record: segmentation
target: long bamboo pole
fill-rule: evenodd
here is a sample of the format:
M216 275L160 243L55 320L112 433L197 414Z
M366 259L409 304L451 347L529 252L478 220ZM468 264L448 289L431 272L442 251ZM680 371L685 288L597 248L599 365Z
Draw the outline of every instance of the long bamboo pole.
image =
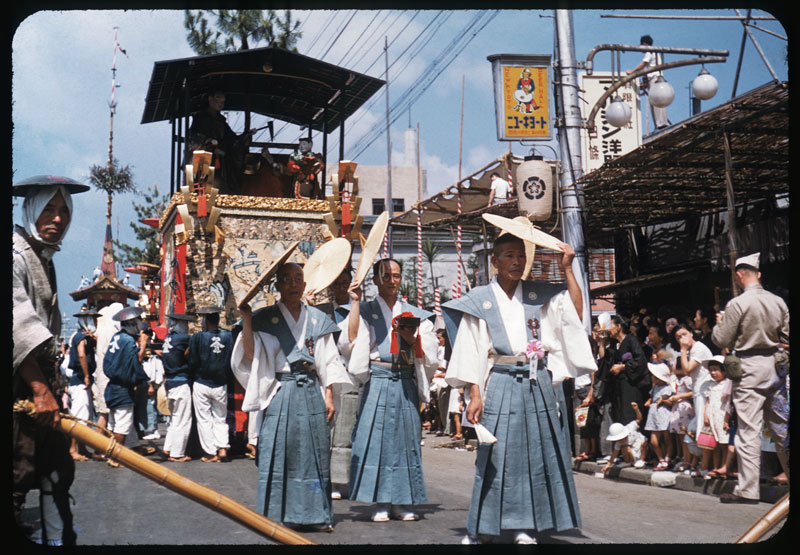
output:
M790 495L788 492L762 517L736 541L737 544L742 543L753 543L757 541L782 520L788 514L790 502Z
M61 414L59 425L60 430L73 438L97 451L105 453L106 457L119 463L152 480L237 522L270 539L289 545L317 545L313 541L301 534L265 517L249 508L214 490L191 480L182 475L144 457L118 443L115 438L106 436L92 429L66 414ZM15 405L14 410L31 413L33 403L22 402Z

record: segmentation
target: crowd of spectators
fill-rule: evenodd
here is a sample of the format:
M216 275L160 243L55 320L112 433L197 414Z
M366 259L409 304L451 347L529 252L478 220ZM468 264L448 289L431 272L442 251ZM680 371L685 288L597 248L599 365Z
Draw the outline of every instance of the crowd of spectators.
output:
M575 383L573 402L579 424L578 432L581 445L574 449L576 461L600 461L604 473L617 464L660 471L670 471L708 479L737 477L734 439L737 421L735 408L731 400L731 381L727 376L722 362L727 351L713 344L711 337L717 313L713 307L687 308L676 306L653 310L644 307L629 316L613 315L603 324L594 317L591 341L599 367L589 383ZM787 483L786 475L781 472L775 476L761 476L773 483ZM606 442L611 442L610 453L603 454L601 447ZM607 433L600 430L604 418L609 424ZM766 453L770 451L769 438L763 439ZM766 474L776 465L765 465Z

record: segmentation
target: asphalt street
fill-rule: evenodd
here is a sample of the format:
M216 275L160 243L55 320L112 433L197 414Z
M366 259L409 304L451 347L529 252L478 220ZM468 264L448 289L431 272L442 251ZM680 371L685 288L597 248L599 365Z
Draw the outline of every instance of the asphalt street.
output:
M71 492L75 501L73 508L79 545L96 546L188 546L237 546L270 544L274 542L214 511L164 487L127 468L112 468L101 461L77 462L76 479ZM731 544L771 507L767 502L754 505L722 505L716 496L617 480L575 471L574 476L579 499L583 526L580 530L539 533L539 544L621 544L630 543ZM372 506L343 499L334 501L334 533L307 533L319 544L382 545L458 545L465 533L465 522L472 489L475 453L435 435L424 433L423 464L429 502L416 508L422 517L420 521L375 523L369 521ZM212 488L252 509L256 507L256 467L251 459L239 458L227 463L203 463L198 460L182 463L166 462L162 464L194 481ZM38 514L38 492L28 494L23 519L34 523ZM510 543L511 537L501 536L496 543ZM161 447L162 439L151 444Z

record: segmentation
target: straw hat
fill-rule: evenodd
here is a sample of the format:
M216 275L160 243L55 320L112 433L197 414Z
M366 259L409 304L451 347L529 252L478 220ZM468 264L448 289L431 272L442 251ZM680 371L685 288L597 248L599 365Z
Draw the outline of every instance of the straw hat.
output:
M536 245L533 243L528 241L524 241L525 252L526 256L526 263L523 274L521 278L522 280L526 280L529 276L534 258ZM525 216L518 216L513 219L522 223L533 229L533 223ZM500 235L510 232L504 231Z
M618 441L625 438L629 435L628 429L624 425L620 423L613 423L609 426L608 433L606 440L609 441Z
M366 277L373 262L380 249L389 221L389 213L385 210L375 221L367 239L362 247L362 251L354 277L354 281L361 284Z
M315 250L304 265L304 276L306 283L305 296L312 291L318 293L323 291L334 282L346 267L350 260L352 248L350 241L341 236L325 243Z
M167 315L167 317L174 320L180 320L193 321L196 319L194 316L182 313L171 313Z
M551 249L559 252L563 252L562 248L557 245L562 241L537 229L532 225L527 225L517 219L510 219L495 214L483 213L482 218L493 225L526 241L542 247Z
M258 280L238 303L239 307L240 306L250 301L261 289L277 271L281 265L285 263L294 250L299 245L299 241L294 241L286 250L283 254L274 260Z
M663 363L648 363L648 368L651 373L660 380L664 382L669 382L670 376L670 370L668 366Z
M51 175L40 175L27 178L12 185L12 196L23 197L32 192L42 187L53 186L65 186L70 194L78 194L89 190L90 186L78 182L72 179L66 177Z
M702 362L702 366L706 368L706 369L710 369L709 368L710 363L715 362L724 367L724 356L720 355L716 355L709 359Z

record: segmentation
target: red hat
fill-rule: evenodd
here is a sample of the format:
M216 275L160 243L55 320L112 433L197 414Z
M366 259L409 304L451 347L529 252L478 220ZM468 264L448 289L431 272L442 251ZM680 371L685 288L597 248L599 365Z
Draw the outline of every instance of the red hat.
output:
M399 354L399 343L397 337L397 329L398 321L403 318L414 318L414 314L408 311L400 314L392 318L392 330L390 352L393 354ZM423 352L419 333L417 333L415 343L415 356L420 359L423 356Z

